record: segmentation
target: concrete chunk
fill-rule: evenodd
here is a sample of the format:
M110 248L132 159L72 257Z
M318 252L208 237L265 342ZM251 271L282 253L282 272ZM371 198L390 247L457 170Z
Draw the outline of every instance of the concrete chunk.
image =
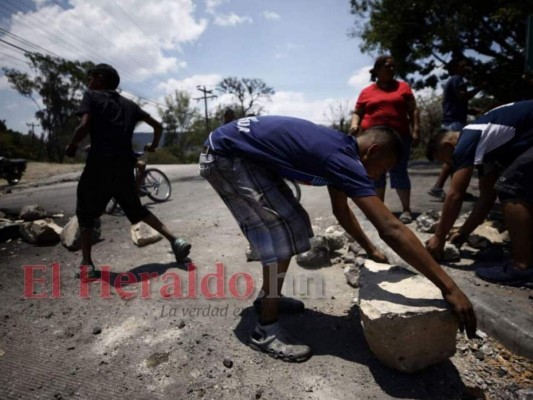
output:
M457 322L443 299L440 291L426 278L402 268L366 260L360 274L359 304L361 320L365 336L371 350L385 365L402 372L411 373L447 359L455 353Z
M148 225L143 222L140 222L132 226L131 231L131 236L133 241L137 246L141 247L158 241L163 238L159 233Z
M74 251L81 249L81 235L78 220L76 216L73 216L65 226L61 232L60 236L62 245L69 250ZM92 244L96 243L100 240L101 236L101 232L100 219L96 219L94 228L92 234Z
M61 228L50 219L42 219L30 222L24 222L20 227L20 233L23 239L29 243L39 245L54 244L60 241Z

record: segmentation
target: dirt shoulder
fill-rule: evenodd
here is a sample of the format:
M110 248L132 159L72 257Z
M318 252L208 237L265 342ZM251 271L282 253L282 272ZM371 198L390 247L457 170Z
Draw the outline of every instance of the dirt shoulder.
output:
M29 161L26 169L20 181L17 185L13 186L8 185L7 181L3 179L0 179L0 188L4 189L17 188L30 185L38 185L46 182L51 183L56 181L60 181L69 177L73 178L83 171L84 163L59 163L41 162Z

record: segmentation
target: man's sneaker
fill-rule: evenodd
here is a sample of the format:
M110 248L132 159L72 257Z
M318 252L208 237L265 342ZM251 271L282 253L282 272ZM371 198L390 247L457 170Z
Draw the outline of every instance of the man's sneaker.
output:
M446 195L443 189L442 188L432 187L427 193L431 196L436 198L442 201L444 201Z
M533 288L533 268L531 267L525 270L518 269L509 262L501 264L477 268L475 273L480 278L487 281L500 284L512 286Z
M310 347L302 343L301 343L286 332L278 325L278 329L269 335L259 324L256 324L254 331L251 335L249 345L252 349L266 353L274 358L289 362L301 362L305 361L311 357L312 351Z
M299 300L281 295L279 301L279 312L289 314L300 313L304 312L305 307L303 302ZM261 301L263 297L258 297L253 303L254 310L258 313L262 312L261 311Z
M412 214L408 211L404 211L399 217L399 219L402 223L407 224L411 223L413 220Z
M192 246L183 239L179 238L178 238L176 239L175 239L171 246L173 252L178 263L182 261L189 255L191 247Z

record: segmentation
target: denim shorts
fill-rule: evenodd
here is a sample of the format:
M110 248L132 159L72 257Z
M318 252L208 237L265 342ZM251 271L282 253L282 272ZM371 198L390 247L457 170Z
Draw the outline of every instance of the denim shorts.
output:
M532 205L533 203L533 147L523 153L508 167L502 173L493 187L498 191L498 196L501 201L521 199Z
M407 190L411 189L411 184L407 169L410 155L412 141L412 137L402 137L402 156L395 166L389 170L390 180L391 181L390 186L394 189ZM386 172L374 182L376 188L384 188L386 185Z
M199 162L200 175L207 180L216 191L229 209L239 225L242 232L259 255L261 261L264 265L289 259L293 256L311 249L309 239L313 234L309 217L281 176L247 159L238 157L226 157L215 154L201 154Z

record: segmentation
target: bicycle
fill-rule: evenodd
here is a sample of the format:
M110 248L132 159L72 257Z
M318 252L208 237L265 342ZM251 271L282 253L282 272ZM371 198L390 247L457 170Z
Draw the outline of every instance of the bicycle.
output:
M146 195L153 201L158 203L168 201L171 195L172 187L169 179L160 169L150 167L152 168L145 168L144 175L140 188L140 196ZM112 198L107 205L105 210L107 214L112 214L115 210L117 206L116 199ZM137 158L141 157L144 153L136 152L135 155ZM136 165L135 172L137 175L138 169Z

